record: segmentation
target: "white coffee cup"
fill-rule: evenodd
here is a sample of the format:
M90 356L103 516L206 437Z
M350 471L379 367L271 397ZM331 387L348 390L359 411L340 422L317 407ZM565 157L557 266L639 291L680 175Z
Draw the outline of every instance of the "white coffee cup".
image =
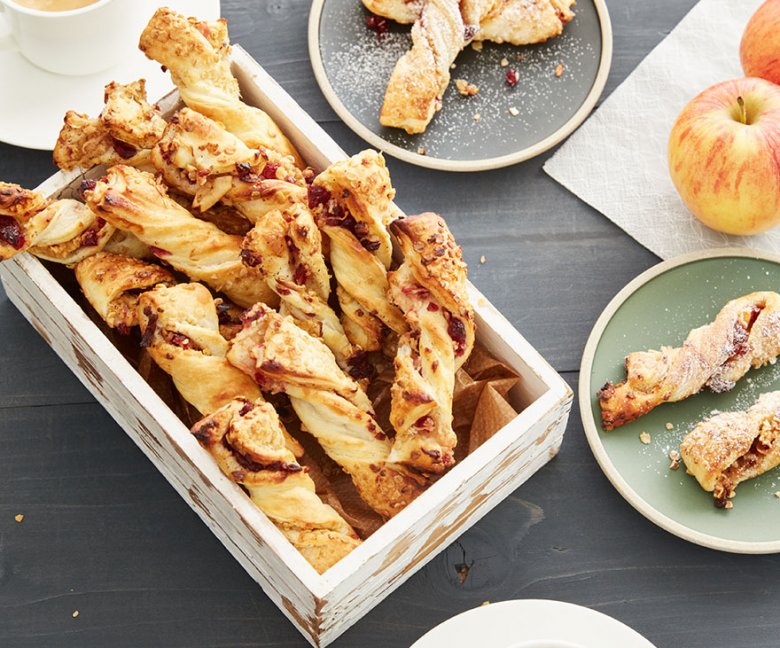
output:
M132 31L136 21L132 21L133 11L138 9L137 0L99 0L82 8L65 11L45 11L28 8L10 0L0 0L0 23L7 22L10 34L0 42L0 50L17 50L32 63L41 68L58 74L69 75L80 75L89 74L109 68L134 49L139 35Z

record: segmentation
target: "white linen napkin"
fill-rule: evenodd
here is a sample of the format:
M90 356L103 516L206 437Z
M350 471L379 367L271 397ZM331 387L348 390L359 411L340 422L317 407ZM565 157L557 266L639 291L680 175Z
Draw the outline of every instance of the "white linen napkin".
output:
M696 220L680 199L672 183L667 167L667 144L670 131L679 112L697 93L718 82L744 76L739 59L739 45L745 25L763 0L701 0L668 36L658 45L587 121L544 166L546 172L583 200L600 211L640 243L663 259L701 249L726 246L744 246L780 251L780 227L755 236L735 237L713 231Z

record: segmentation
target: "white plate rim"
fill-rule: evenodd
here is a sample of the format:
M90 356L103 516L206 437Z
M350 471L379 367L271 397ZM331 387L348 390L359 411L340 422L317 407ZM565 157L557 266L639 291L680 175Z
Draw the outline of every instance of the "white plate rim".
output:
M465 611L446 620L434 627L412 644L411 648L428 648L426 641L437 639L436 634L446 630L446 626L454 623L457 618L461 620L465 617L478 617L483 614L489 609L493 614L496 609L506 609L510 614L518 607L525 607L532 608L545 607L556 608L555 612L561 612L566 610L573 611L586 617L590 616L608 624L618 631L642 644L633 648L655 648L648 639L626 624L611 616L583 605L551 599L512 599L482 605ZM513 644L526 641L521 637L516 640L513 639ZM561 640L557 637L546 637L547 641ZM622 640L626 638L622 636L613 638ZM497 646L494 648L509 648L502 646ZM587 645L582 648L592 648ZM631 648L629 645L623 648Z
M678 537L698 545L725 552L744 554L767 554L780 552L780 540L755 542L730 540L695 530L668 517L646 502L625 480L610 459L600 438L598 426L591 413L591 372L596 350L606 327L622 304L640 288L656 277L672 269L704 259L738 257L755 259L780 264L780 255L771 252L750 248L726 247L688 253L657 264L637 276L615 295L596 321L584 349L580 369L578 395L581 419L588 443L601 469L615 488L626 501L643 516L661 528Z
M612 62L613 46L613 36L610 17L605 0L592 0L598 15L602 39L602 50L596 77L586 98L572 117L557 130L536 144L506 155L478 160L451 160L418 154L388 142L361 124L349 111L335 92L326 74L320 51L319 29L321 16L325 0L313 0L308 23L308 44L310 59L316 80L328 103L349 128L372 146L396 158L415 165L436 170L463 172L483 171L506 167L532 158L552 148L574 132L590 114L596 105L606 84Z

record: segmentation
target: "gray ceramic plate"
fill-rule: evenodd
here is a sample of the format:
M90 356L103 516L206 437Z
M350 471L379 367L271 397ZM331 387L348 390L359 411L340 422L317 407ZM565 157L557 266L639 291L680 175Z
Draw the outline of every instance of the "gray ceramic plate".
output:
M480 53L469 47L458 57L452 80L461 78L479 87L479 93L472 97L461 97L452 82L444 97L443 107L422 135L409 135L401 130L380 126L379 116L386 85L396 62L411 45L410 27L390 22L390 30L381 39L365 25L366 10L359 0L313 0L309 24L309 51L317 81L331 106L351 129L372 145L396 157L420 166L455 171L472 171L502 167L528 159L554 146L578 127L594 107L607 79L612 56L612 32L604 0L579 0L574 8L576 16L560 36L543 44L523 47L485 43ZM506 67L499 65L504 57L519 74L519 81L513 89L505 84ZM564 74L556 77L555 70L562 63ZM518 111L517 116L510 114L510 107Z
M661 527L694 543L722 550L743 553L780 552L780 500L774 494L780 490L780 467L738 486L733 510L715 509L712 494L702 490L694 478L686 474L684 464L676 471L670 470L669 449L678 449L683 436L698 422L715 412L747 408L763 393L780 389L780 363L749 371L730 392L720 394L704 391L681 402L662 405L635 421L610 432L602 431L596 391L608 380L618 383L625 378L624 359L629 352L682 344L691 329L711 322L727 301L757 290L780 290L780 256L747 249L729 249L695 253L664 262L640 275L613 299L595 325L583 355L579 396L582 418L589 444L605 474L632 506ZM651 442L645 446L638 438L643 431L651 435Z

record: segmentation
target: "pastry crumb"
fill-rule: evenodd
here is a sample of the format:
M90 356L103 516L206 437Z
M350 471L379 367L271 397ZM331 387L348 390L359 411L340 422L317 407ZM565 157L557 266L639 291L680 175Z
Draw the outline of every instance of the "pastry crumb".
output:
M481 52L483 48L483 42L481 41L473 41L471 45L471 46L474 51Z
M459 93L464 96L474 96L479 92L479 88L475 85L470 83L463 79L458 79L454 82Z
M500 66L503 67L507 67L509 64L509 60L506 58L502 58L500 62Z
M516 61L521 62L524 60L524 55L522 54L517 54L516 57Z
M74 618L77 618L79 615L80 614L78 610L74 610L72 614L73 619Z
M490 605L490 601L488 600L484 601L483 601L481 605L483 607L489 605Z
M479 122L481 119L481 115L478 113L473 116L474 121L475 121Z
M14 518L17 523L21 523L24 519L25 515L20 513L16 515L15 516Z
M426 149L422 147L420 147L419 149L418 147L417 153L420 155L426 155Z
M558 65L555 69L555 76L557 77L561 77L564 73L565 68L563 64L558 64Z
M452 63L450 67L450 69L455 69L457 67L456 63Z
M511 106L508 111L512 116L516 116L519 115L519 111L516 107L512 106Z
M480 264L484 264L486 262L486 258L483 254L480 258Z
M665 428L668 430L672 430L674 427L672 423L671 422L667 422L665 425Z
M734 505L735 504L731 501L727 501L724 505L724 508L728 510L733 509Z
M652 439L650 434L646 432L643 432L639 434L639 439L642 443L646 445L650 444Z
M780 491L778 491L774 493L774 497L778 498L779 500L780 498Z
M680 453L676 450L670 450L668 454L670 461L669 470L678 470L680 466L680 461L681 457Z

